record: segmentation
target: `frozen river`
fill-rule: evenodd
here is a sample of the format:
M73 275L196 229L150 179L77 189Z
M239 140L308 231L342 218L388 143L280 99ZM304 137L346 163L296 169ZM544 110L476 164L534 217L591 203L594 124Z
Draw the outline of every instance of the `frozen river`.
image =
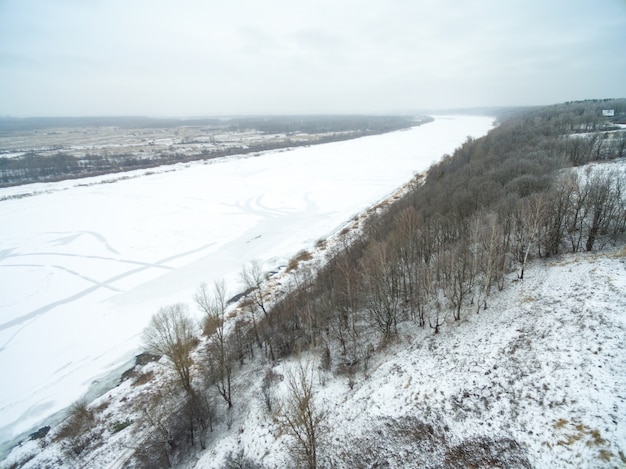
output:
M243 265L257 259L267 271L284 264L299 250L312 247L317 240L335 232L356 214L374 204L464 142L468 136L479 137L491 128L493 119L484 117L443 117L417 128L353 140L244 157L232 157L129 174L136 177L109 182L121 175L0 189L0 197L35 192L32 196L0 201L0 372L4 382L0 389L0 444L36 426L83 395L94 381L127 363L140 348L140 335L150 318L160 307L181 301L192 305L193 294L201 283L224 279L230 294L240 291L238 277Z

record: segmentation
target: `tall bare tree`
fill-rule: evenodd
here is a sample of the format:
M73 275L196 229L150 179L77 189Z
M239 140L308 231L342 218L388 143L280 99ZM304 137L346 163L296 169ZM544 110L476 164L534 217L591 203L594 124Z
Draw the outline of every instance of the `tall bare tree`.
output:
M454 320L459 321L461 317L461 311L464 304L473 291L476 272L476 267L469 244L469 240L464 239L457 242L455 246L449 248L448 257L448 276L446 284L449 297L453 306L453 314Z
M287 376L288 396L281 406L277 414L277 419L280 426L294 439L296 444L291 449L296 460L301 466L315 469L319 466L320 452L324 439L326 414L316 404L313 385L314 379L314 368L311 362L303 363L299 361L295 368L288 371Z
M418 272L420 265L420 238L422 234L419 229L420 219L419 213L413 207L409 206L398 213L396 217L396 226L390 238L390 242L396 253L401 274L401 281L402 295L404 300L409 306L409 314L411 319L415 319L416 313L419 308L418 277Z
M386 335L397 332L398 315L400 307L400 277L396 262L388 245L383 242L376 242L369 247L363 259L363 273L367 299L367 308L372 322Z
M181 386L190 394L194 393L191 380L191 373L192 359L190 355L197 344L196 334L197 330L195 323L188 314L186 304L174 304L160 309L152 318L149 324L143 333L143 342L151 352L167 357L171 365L177 374Z
M233 359L230 344L225 333L226 295L226 290L223 282L219 282L214 284L213 293L209 293L208 288L206 284L202 284L195 295L195 301L198 306L207 316L215 328L208 347L208 366L209 372L219 393L225 400L229 408L233 406L232 397L232 385Z
M533 248L537 248L540 231L547 210L547 206L544 194L538 193L529 196L521 200L518 220L520 237L519 242L518 257L520 264L520 272L518 276L520 280L523 280L525 268L530 254Z
M266 319L269 319L266 304L266 293L263 287L263 285L265 278L260 264L256 260L251 262L249 266L244 267L241 273L241 279L246 287L250 297L255 305L261 310Z
M619 232L619 224L624 215L624 206L622 198L621 175L614 173L610 174L595 174L591 176L587 184L589 187L589 196L588 200L589 206L588 233L585 248L588 252L592 250L596 241L599 237L610 235L614 230L610 229L617 223Z
M477 310L487 308L487 298L490 294L492 286L499 280L499 276L503 274L498 267L503 262L504 252L502 244L503 235L501 226L497 222L497 218L495 214L491 213L486 215L481 219L482 225L479 235L478 243L483 255L480 267L482 276L478 293Z
M545 254L549 256L558 254L566 232L567 220L573 201L573 199L577 185L577 179L570 173L559 179L548 195L550 201L551 209L546 213L545 228L545 233L543 237L543 242Z

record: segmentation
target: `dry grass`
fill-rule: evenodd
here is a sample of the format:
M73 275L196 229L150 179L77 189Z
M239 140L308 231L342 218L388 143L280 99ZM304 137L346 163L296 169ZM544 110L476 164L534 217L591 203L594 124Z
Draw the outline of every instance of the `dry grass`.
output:
M595 429L597 430L590 431L589 434L591 438L587 443L588 446L598 446L606 444L606 440L601 437L600 434L599 430Z
M226 314L226 319L231 320L235 318L240 314L241 310L237 309L235 309Z
M220 318L215 317L211 316L207 316L204 318L203 329L203 336L209 337L213 335L221 324Z
M68 411L68 417L64 420L55 436L53 441L58 442L62 442L63 451L70 456L78 456L86 448L91 445L101 444L101 431L94 431L96 424L96 417L94 411L88 408L86 400L80 400L71 405Z
M604 448L600 448L597 457L604 462L609 462L615 455L605 447L609 443L601 435L598 429L592 429L581 423L570 422L562 418L553 423L553 428L567 432L563 437L556 442L557 445L567 447L574 445L576 442L583 441L587 447L600 447L605 446ZM544 443L550 448L553 446L549 443Z
M110 401L105 401L101 403L101 404L94 408L94 411L99 414L104 413L105 410L109 407L110 403Z
M599 459L606 462L610 461L613 457L614 455L610 451L603 449L601 449L598 455Z
M612 257L617 258L622 258L626 257L626 247L623 247L622 249L612 254Z
M579 441L583 438L584 434L580 433L573 433L575 434L566 435L566 439L557 441L557 444L563 446L569 446L578 441Z
M149 372L141 374L142 375L138 376L132 384L133 387L140 386L149 382L154 378L154 373L153 371L149 371Z
M286 272L290 272L298 268L300 262L304 262L312 259L312 255L306 250L302 250L295 256L290 260L287 266Z
M569 423L568 420L562 418L560 419L554 423L554 428L559 429L563 428L564 427Z

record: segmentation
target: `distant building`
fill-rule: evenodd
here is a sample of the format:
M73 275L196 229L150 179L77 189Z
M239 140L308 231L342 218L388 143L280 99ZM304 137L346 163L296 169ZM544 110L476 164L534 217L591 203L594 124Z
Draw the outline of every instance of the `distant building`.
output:
M606 117L613 117L615 114L613 109L609 109L611 110L602 110L602 115Z

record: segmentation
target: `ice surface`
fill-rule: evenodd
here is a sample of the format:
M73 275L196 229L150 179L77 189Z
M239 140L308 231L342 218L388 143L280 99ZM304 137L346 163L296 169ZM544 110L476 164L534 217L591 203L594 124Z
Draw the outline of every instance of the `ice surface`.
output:
M122 365L138 351L141 333L153 313L163 306L177 302L190 302L199 284L224 279L233 295L240 289L238 276L243 265L257 259L267 271L285 264L291 256L340 228L348 219L384 197L446 153L452 153L468 136L477 137L488 132L493 119L482 117L448 117L408 130L354 140L244 157L233 157L127 174L119 181L120 175L0 189L0 370L4 383L0 388L0 443L34 427L81 396L94 381ZM6 197L31 193L35 195L12 199Z

